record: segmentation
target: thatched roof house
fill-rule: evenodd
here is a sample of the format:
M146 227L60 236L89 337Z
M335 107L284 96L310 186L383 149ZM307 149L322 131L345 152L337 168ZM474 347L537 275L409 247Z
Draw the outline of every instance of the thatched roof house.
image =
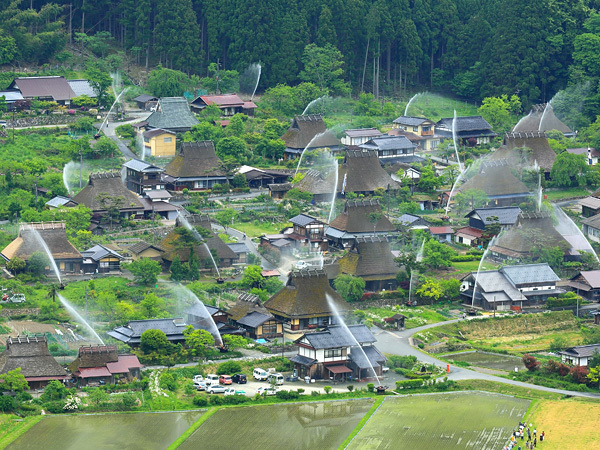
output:
M216 154L214 143L211 141L201 141L199 142L183 142L177 155L169 163L165 168L165 174L164 178L170 189L178 191L185 189L194 190L210 189L216 184L223 184L227 182L226 172L222 169L222 162Z
M80 271L83 259L81 253L71 244L67 238L65 224L64 222L43 222L39 223L20 223L18 237L2 250L0 256L7 262L16 257L28 262L32 255L36 252L44 252L43 243L46 244L58 268L61 273L77 273Z
M295 116L290 127L286 133L282 136L282 140L286 143L285 155L286 159L290 159L299 157L303 150L310 144L309 149L328 148L333 151L341 147L341 143L332 132L328 131L321 115L313 114L315 115L305 115Z
M135 354L118 354L116 346L97 345L99 346L84 346L79 348L78 356L68 367L78 381L79 387L84 386L91 382L101 381L112 384L117 382L120 378L132 380L134 377L139 378L142 365Z
M520 120L513 129L513 133L538 132L544 132L553 130L557 130L568 136L573 134L572 130L559 119L555 114L552 106L550 102L549 103L533 105L528 115Z
M366 289L375 291L383 289L391 289L397 285L395 277L400 270L398 266L395 262L387 238L376 236L377 237L369 236L367 237L358 237L352 250L347 253L338 261L341 273L348 274L363 278L366 282Z
M188 103L185 97L165 97L159 99L157 108L146 120L148 128L159 128L176 132L186 132L199 123L191 111Z
M372 150L361 149L359 150L347 150L345 155L344 162L339 166L338 183L338 192L353 192L357 194L371 194L378 188L397 190L401 187L399 183L393 180L389 174L382 168L376 151Z
M479 172L463 184L459 189L460 192L464 193L470 190L480 190L485 192L490 201L490 205L501 206L512 206L523 202L527 197L531 195L526 185L512 174L510 164L505 160L483 162L481 166Z
M501 160L507 160L511 166L516 167L525 165L538 166L544 169L545 173L549 174L557 154L552 149L549 144L545 133L536 131L534 132L518 132L506 133L503 141L503 145L496 151L491 154L490 160L494 161Z
M291 271L285 287L271 297L264 305L269 312L289 325L292 332L326 326L332 323L332 318L350 312L353 308L330 286L326 272L319 269Z
M206 247L212 251L216 251L218 267L229 267L238 256L211 230L211 221L207 215L188 215L187 220L192 227L200 227L205 230L200 233L203 242L200 242L188 229L184 227L179 218L177 219L175 228L161 241L160 246L164 251L162 257L164 261L169 267L176 254L180 257L181 262L188 262L190 257L191 248L201 264L208 268L212 268L211 256ZM202 244L205 242L206 246Z
M6 349L0 356L0 376L21 367L21 373L25 378L29 385L30 389L36 389L43 388L50 380L65 380L69 378L65 370L49 353L47 340L45 336L19 336L15 337L8 337L6 344Z
M139 198L124 185L120 172L107 172L105 173L90 174L88 185L81 190L73 199L77 204L82 204L91 209L95 216L102 216L106 215L111 207L117 207L121 216L138 215L142 215L144 211L144 205L140 202Z
M371 236L376 235L387 236L396 232L396 228L384 214L377 200L350 200L345 203L344 211L334 219L324 233L332 242L338 246L348 247L352 245L357 237ZM375 216L380 214L380 219L375 222L371 221Z

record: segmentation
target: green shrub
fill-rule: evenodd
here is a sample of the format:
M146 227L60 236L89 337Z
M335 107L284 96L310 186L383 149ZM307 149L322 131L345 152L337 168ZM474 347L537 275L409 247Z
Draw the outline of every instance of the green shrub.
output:
M9 396L2 395L1 397L0 395L0 411L5 412L9 412L14 410L16 406L16 403L13 397Z
M373 392L374 390L374 385L373 383L369 383L368 382L367 387L368 392Z
M417 388L422 386L424 382L420 379L416 379L414 380L399 380L395 382L397 390L398 389L404 389Z
M324 390L326 394L330 394L332 390L332 387L330 386L324 386Z
M210 398L210 404L213 405L218 406L223 405L224 401L224 397L221 397L216 395L212 395Z
M298 392L294 391L281 390L276 393L276 397L279 399L286 400L294 400L298 399L300 395Z
M135 394L129 393L125 393L122 397L122 402L124 406L129 408L133 407L136 403L137 401L137 397Z
M349 392L352 392L354 390L354 386L352 385L348 385L347 388Z
M223 374L232 375L241 372L241 366L239 362L235 361L229 361L222 363L218 366L216 374L219 375L225 375Z
M59 401L52 401L44 403L43 408L49 412L55 414L59 414L64 412L63 408L65 403L64 401L57 400Z
M171 391L176 391L178 386L174 376L172 372L168 371L161 373L159 383L161 388L170 390Z
M266 353L271 353L271 350L267 347L263 345L259 345L255 347L255 349L261 352Z
M311 396L314 396L315 397L320 395L318 391L311 391Z
M222 404L230 405L234 405L246 403L250 401L251 400L250 398L245 396L246 395L234 395L230 396L224 397L222 399Z
M192 399L192 403L196 406L201 407L206 407L208 404L208 400L206 397L202 396L196 396Z

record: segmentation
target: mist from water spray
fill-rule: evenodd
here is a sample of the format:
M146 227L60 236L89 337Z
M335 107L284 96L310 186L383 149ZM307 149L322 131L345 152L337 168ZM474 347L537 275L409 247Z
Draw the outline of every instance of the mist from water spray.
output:
M450 207L450 203L457 185L459 184L466 172L467 172L468 168L464 168L464 169L460 171L455 181L452 186L447 202L445 210L445 216L448 217Z
M492 238L489 242L487 247L483 254L479 263L478 268L475 279L473 290L472 301L471 305L473 308L474 304L474 301L477 289L478 278L484 261L490 249L495 243L499 235L497 235Z
M461 172L464 170L463 166L460 160L458 151L456 134L456 130L457 114L456 110L454 110L454 115L452 123L452 133L453 143L455 151L457 161Z
M335 202L337 194L337 190L339 174L339 170L338 161L334 159L334 168L335 174L334 181L330 210L328 218L328 223L331 223L333 216L334 218L335 210Z
M32 232L32 235L36 241L42 248L48 257L49 263L54 273L58 279L60 284L62 284L62 280L60 274L60 272L53 257L51 252L47 244L40 234L37 229L32 226L25 228Z
M539 122L538 131L543 131L543 122L546 116L548 110L550 106L550 102L547 102Z
M423 258L424 252L425 239L423 239L416 256L416 262L421 262ZM413 270L412 269L409 284L409 300L408 298L409 303L411 303L411 299L413 283L414 275L415 271Z
M537 209L539 213L541 211L542 201L542 192L541 177L541 173L538 173L538 183L537 202Z
M328 96L324 96L320 97L311 101L305 108L302 114L302 115L306 115L310 108L314 105L319 101L321 101L323 110L324 110L325 100L326 100Z
M294 175L296 175L297 174L304 155L304 154L314 141L324 135L327 132L321 132L323 133L319 133L314 136L303 150L300 155L296 170Z
M416 98L425 94L427 92L423 92L415 94L411 97L405 108L404 115L404 116L408 116L409 107L410 107L413 102Z
M554 212L558 223L555 227L557 231L574 248L577 250L581 250L592 254L599 264L600 260L593 248L581 230L565 212L557 205L553 205Z
M70 197L73 193L73 187L69 182L69 176L76 170L81 168L80 163L74 161L70 161L63 167L63 181L64 185Z
M74 318L85 326L88 330L93 336L101 345L105 345L104 341L100 337L96 331L93 328L79 313L61 294L58 293L56 294L59 299L61 303Z
M194 226L193 228L184 216L180 214L179 217L180 221L184 226L186 228L191 231L195 239L204 246L207 252L208 253L219 278L221 277L218 267L210 250L208 246Z
M374 368L366 354L364 350L350 330L336 306L334 301L330 294L326 292L325 295L328 305L330 309L333 314L337 324L341 326L348 335L356 344L356 346L351 348L351 353L356 347L363 355L363 356L369 365L373 374L376 379L378 384L380 385L380 379L377 374Z
M258 71L258 73L256 81L251 98L252 101L253 99L255 94L261 77L262 70L262 66L258 63L256 63L255 66L257 67Z
M136 136L136 149L138 154L142 161L145 161L145 154L146 152L143 135L140 131Z

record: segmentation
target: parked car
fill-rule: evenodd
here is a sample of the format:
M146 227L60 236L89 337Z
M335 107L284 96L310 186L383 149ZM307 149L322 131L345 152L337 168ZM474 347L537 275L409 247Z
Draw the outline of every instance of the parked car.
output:
M207 387L207 392L210 394L215 394L226 393L224 392L228 389L225 386L217 384Z
M298 261L295 266L296 268L301 270L303 269L307 269L311 266L308 263L302 260Z
M0 127L3 128L7 128L7 121L5 120L0 120Z
M25 296L24 294L13 294L9 299L10 302L15 303L21 303L26 301Z
M246 384L247 382L247 378L245 374L234 374L232 378L233 382L240 384Z
M384 366L382 368L382 373L386 373L389 372L390 369L388 368L390 367Z
M208 387L205 381L201 381L197 382L194 382L194 385L198 391L206 391L207 387Z
M227 388L224 394L225 396L238 395L244 395L246 394L244 390L238 390L234 388Z
M219 378L219 384L226 385L231 385L233 381L232 382L232 377L229 375L221 375Z
M273 373L275 374L270 374L267 379L269 383L277 385L283 385L284 381L284 378L282 374L280 373Z
M276 395L277 391L277 389L272 387L266 387L262 386L258 388L257 393L260 395L271 396Z
M254 379L261 381L264 381L268 379L269 373L263 369L261 368L255 368L253 371L253 375Z
M193 381L196 382L204 381L204 377L203 376L199 374L200 375L196 375L193 377Z
M219 384L219 376L215 374L209 374L205 377L205 381L207 385Z

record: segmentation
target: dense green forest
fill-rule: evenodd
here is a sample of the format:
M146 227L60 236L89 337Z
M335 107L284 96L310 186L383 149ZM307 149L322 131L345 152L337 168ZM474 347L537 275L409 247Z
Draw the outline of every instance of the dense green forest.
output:
M600 20L596 15L600 2L593 0L269 0L257 2L241 0L64 0L51 3L43 0L0 0L0 64L10 64L17 70L29 64L61 63L70 57L64 46L69 43L90 49L99 56L119 50L139 64L151 68L158 64L202 77L209 74L209 64L219 61L222 69L242 72L249 64L260 62L264 69L259 91L280 83L294 85L303 80L307 44L323 48L330 45L341 52L345 80L352 92L370 91L376 96L398 96L407 91L426 90L451 93L477 101L489 96L518 94L524 105L547 101L557 92L570 84L591 80L596 86L600 68L596 58L600 37ZM600 101L594 96L588 106L595 112Z

